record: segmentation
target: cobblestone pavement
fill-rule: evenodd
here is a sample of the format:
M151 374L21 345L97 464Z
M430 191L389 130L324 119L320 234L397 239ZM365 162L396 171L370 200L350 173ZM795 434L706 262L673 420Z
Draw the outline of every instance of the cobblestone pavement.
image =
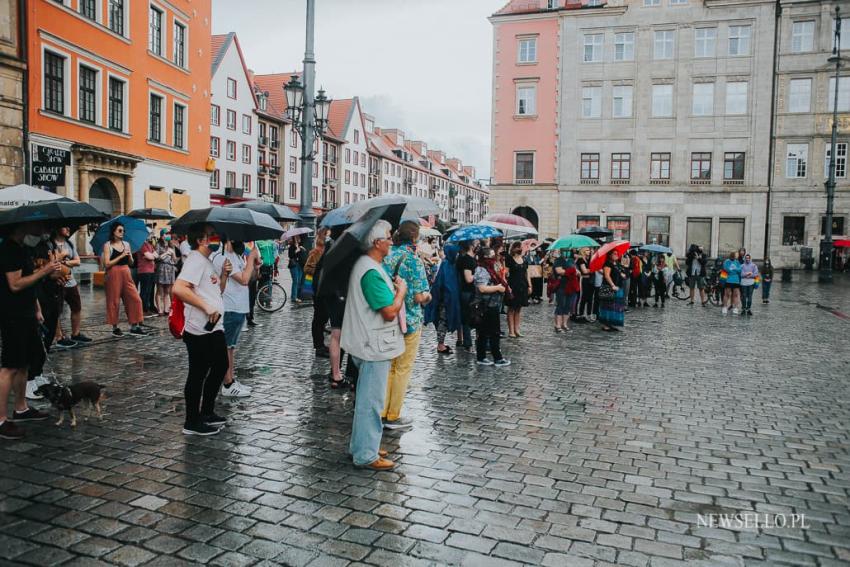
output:
M186 438L180 433L186 353L157 320L158 337L111 339L105 326L87 327L99 340L92 346L52 355L55 371L68 380L94 379L108 386L105 420L83 422L74 430L48 422L28 425L26 442L0 442L0 562L17 565L349 565L652 565L850 565L850 318L850 278L828 288L804 282L800 273L792 285L775 284L773 304L756 306L753 318L722 317L717 310L671 301L666 308L630 311L625 332L612 336L586 324L563 336L551 332L549 306L527 309L524 338L504 343L513 365L504 369L476 367L468 353L437 357L432 329L426 332L405 408L416 427L383 439L399 465L392 473L353 469L346 453L352 410L351 394L328 389L326 360L314 360L308 336L309 308L289 308L261 319L264 327L244 334L238 374L256 392L252 398L220 403L230 422L223 434L209 438ZM805 527L712 527L700 524L700 515L741 513L805 514ZM100 321L102 295L84 293L92 324Z

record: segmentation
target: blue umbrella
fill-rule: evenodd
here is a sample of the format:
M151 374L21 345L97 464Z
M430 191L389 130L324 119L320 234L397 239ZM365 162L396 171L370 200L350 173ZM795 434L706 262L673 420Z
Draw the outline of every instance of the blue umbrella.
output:
M656 244L645 245L640 247L640 250L655 253L659 253L670 254L672 253L672 249L668 247L662 245Z
M112 226L117 223L122 223L125 229L124 240L129 243L132 252L138 251L149 237L149 231L143 220L128 216L118 216L100 225L90 242L93 250L96 254L100 254L104 244L109 241L109 237Z
M487 238L500 237L502 236L502 232L495 228L483 225L470 225L454 231L447 241L448 242L458 242L475 240Z

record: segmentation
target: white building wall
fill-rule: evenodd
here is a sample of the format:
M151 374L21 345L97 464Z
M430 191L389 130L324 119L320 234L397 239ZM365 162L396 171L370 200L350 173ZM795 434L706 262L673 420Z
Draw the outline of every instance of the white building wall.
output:
M171 195L178 191L190 195L192 209L205 208L210 206L209 175L204 171L183 168L150 160L145 160L137 165L135 171L132 209L145 208L145 190L154 187L160 188Z

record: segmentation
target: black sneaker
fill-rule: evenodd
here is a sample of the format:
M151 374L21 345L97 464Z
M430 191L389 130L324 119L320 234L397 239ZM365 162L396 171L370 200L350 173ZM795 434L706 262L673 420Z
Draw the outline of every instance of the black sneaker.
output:
M14 411L10 420L17 422L34 421L40 421L47 420L50 416L46 413L40 411L31 407L23 412Z
M0 425L0 439L17 440L23 439L25 435L23 430L14 423L8 420Z
M78 343L87 343L92 342L92 339L88 337L81 333L80 334L71 336L71 340L72 340Z
M72 348L77 346L77 342L68 338L64 337L56 342L56 346L63 349Z
M226 425L227 419L218 415L213 413L213 414L202 416L201 419L204 424L214 427L221 427Z
M220 429L203 423L196 424L185 424L182 432L187 435L211 436L219 433Z
M132 327L130 330L130 335L136 336L139 337L143 337L148 336L148 332L142 328L143 327L137 325L137 326Z
M123 337L124 334L122 330L118 327L114 327L112 331L112 335L116 337Z
M254 328L257 327L261 326L261 325L253 320L248 320L247 323L248 327Z

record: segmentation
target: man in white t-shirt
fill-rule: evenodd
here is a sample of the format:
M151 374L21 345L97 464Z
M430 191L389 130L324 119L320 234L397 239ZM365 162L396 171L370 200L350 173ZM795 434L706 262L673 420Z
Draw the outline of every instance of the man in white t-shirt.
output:
M246 397L251 395L251 388L234 379L235 361L235 353L239 338L249 312L249 285L259 253L257 247L253 248L246 258L245 253L245 246L243 242L223 241L221 251L213 256L213 264L217 272L221 272L225 263L229 261L232 268L228 277L221 282L223 294L224 315L223 319L224 331L228 352L229 366L224 378L221 394L227 397Z
M173 292L184 304L185 325L183 335L189 357L189 372L184 390L186 410L186 417L183 433L189 435L214 435L227 421L214 413L215 399L228 368L228 357L223 322L224 306L222 292L232 268L231 262L224 260L221 270L216 270L211 260L210 238L216 234L212 225L199 223L190 227L187 240L192 250L183 260L183 267L173 287Z

